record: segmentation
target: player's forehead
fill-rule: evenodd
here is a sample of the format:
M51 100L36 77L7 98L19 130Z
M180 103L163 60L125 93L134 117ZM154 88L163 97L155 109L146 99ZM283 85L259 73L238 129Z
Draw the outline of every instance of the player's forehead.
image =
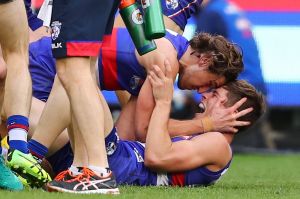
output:
M225 86L221 86L221 87L214 89L214 92L221 97L227 97L227 93L229 92L225 89Z

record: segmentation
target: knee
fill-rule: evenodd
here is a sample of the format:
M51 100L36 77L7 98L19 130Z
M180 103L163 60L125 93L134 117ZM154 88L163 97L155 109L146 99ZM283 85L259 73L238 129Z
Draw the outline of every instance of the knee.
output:
M57 62L57 75L59 79L63 85L66 89L70 87L71 85L75 85L82 84L84 80L88 77L91 77L91 73L89 68L89 64L81 63L77 63L73 61L70 61L66 59L62 59L64 60L59 60L59 62Z

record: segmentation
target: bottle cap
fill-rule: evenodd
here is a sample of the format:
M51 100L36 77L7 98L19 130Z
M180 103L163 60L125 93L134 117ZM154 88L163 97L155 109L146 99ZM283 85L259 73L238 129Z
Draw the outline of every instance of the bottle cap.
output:
M119 7L119 9L123 9L135 3L135 0L121 0Z

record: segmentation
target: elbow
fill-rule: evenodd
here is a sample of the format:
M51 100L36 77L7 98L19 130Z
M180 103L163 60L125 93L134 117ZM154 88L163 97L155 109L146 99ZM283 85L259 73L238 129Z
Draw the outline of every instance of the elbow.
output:
M161 165L161 159L156 155L152 153L153 154L145 154L145 157L144 162L145 166L151 169L157 170L160 169Z
M136 137L138 141L142 142L146 142L146 139L148 127L144 125L138 125L137 123L136 128Z

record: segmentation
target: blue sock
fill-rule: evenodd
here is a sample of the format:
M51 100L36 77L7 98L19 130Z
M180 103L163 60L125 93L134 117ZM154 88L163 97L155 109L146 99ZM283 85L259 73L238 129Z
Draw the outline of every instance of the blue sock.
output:
M31 154L35 156L41 160L43 159L48 152L48 148L40 143L33 139L32 139L28 141L28 149L29 149Z
M29 151L27 147L27 135L29 127L29 125L28 118L20 115L13 115L9 117L8 116L7 123L6 121L8 131L9 139L9 145L11 149L16 149L24 153L29 153Z

